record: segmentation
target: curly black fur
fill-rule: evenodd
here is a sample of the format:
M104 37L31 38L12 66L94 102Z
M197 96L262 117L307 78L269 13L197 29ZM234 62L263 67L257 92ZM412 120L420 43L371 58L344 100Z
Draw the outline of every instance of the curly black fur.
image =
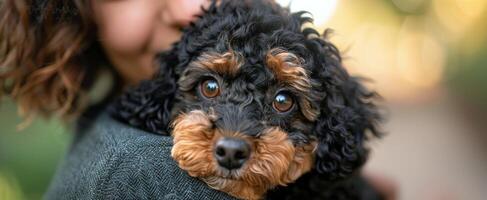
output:
M378 94L369 91L361 84L358 78L350 76L342 65L341 57L337 48L326 39L326 32L320 37L314 37L320 35L316 30L309 28L301 29L304 23L312 22L311 18L305 16L306 12L292 13L272 2L263 0L250 0L240 1L222 0L218 6L214 2L198 21L185 30L182 38L168 54L161 56L161 71L153 80L145 81L140 86L121 97L112 108L113 116L123 122L151 132L168 135L171 118L174 109L186 109L181 103L195 104L181 97L178 90L178 81L189 64L205 52L216 52L221 53L231 51L237 52L245 58L245 65L241 74L241 81L247 81L253 88L264 89L273 84L271 76L265 69L263 61L268 51L274 48L282 48L302 58L313 82L312 92L307 95L320 114L314 123L302 119L301 127L291 127L290 123L284 123L290 118L280 117L274 123L281 125L290 133L296 133L290 136L296 143L307 142L313 137L319 144L315 152L315 168L287 187L280 187L268 193L267 197L271 199L294 199L298 198L313 199L352 199L379 198L372 191L359 176L357 170L365 163L368 151L364 143L370 137L377 137L381 135L377 127L380 120L380 115L374 102ZM253 97L256 102L259 97Z
M155 79L148 81L144 81L136 88L131 90L120 97L109 109L113 117L121 121L150 132L164 135L168 135L168 125L171 119L170 113L173 107L177 86L177 77L174 71L173 66L177 64L174 55L162 55L161 53L159 60L161 61L160 70L161 73Z

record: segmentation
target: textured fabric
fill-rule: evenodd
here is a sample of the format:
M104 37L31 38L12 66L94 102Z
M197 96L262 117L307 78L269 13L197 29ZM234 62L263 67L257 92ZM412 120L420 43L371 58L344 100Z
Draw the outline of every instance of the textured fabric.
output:
M101 114L91 127L77 134L69 151L64 161L60 166L44 198L49 199L199 199L234 199L224 193L212 189L199 180L191 177L177 166L170 155L172 138L153 134L130 127L115 121L105 114Z

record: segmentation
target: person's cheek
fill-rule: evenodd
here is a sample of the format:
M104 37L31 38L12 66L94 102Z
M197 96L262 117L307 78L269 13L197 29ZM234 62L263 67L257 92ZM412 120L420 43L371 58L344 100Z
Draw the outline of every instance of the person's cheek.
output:
M109 49L115 49L120 53L124 54L125 53L129 54L141 51L146 45L148 39L152 33L152 20L154 17L154 5L150 4L150 1L134 0L103 1L95 0L94 7L96 15L96 21L99 28L98 36L102 44Z

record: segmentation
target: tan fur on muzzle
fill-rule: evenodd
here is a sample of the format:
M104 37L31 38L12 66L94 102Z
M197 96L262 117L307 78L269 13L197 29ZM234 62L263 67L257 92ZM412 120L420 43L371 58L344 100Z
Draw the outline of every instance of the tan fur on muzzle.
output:
M215 141L227 134L224 130L213 127L212 116L200 110L196 110L178 116L173 124L173 128L174 145L172 151L172 156L181 168L189 173L190 176L197 177L207 183L210 187L227 193L238 198L245 199L258 199L262 198L266 191L278 185L285 185L292 182L311 169L313 161L312 152L314 148L314 144L299 147L295 147L288 138L286 133L278 127L266 128L259 138L245 138L252 145L252 152L250 158L243 166L230 176L225 175L222 170L218 165L213 155Z

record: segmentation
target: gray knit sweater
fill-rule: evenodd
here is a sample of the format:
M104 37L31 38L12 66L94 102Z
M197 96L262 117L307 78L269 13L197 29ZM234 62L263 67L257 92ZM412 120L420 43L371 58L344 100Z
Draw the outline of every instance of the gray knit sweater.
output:
M77 134L69 151L64 161L59 167L55 176L46 194L44 199L199 199L233 199L224 193L211 189L204 183L189 176L176 165L170 155L172 138L148 133L125 125L115 121L105 114L101 114L90 128Z

